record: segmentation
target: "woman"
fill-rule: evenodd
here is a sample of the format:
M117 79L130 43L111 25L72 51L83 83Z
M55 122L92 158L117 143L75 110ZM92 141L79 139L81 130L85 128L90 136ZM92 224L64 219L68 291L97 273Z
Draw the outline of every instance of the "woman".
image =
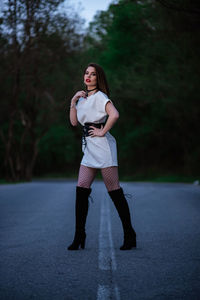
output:
M136 246L136 234L131 224L130 214L128 205L122 189L119 184L117 156L116 142L114 138L109 132L112 127L119 117L119 114L109 97L109 91L104 71L100 66L94 63L90 63L86 68L84 72L84 83L86 86L86 91L78 91L71 100L70 113L70 121L73 126L77 126L79 121L83 127L83 144L82 148L84 153L80 166L78 179L78 183L76 189L76 208L75 206L76 218L75 235L72 243L67 250L78 250L80 245L84 250L86 236L85 227L88 210L88 198L91 192L91 185L95 177L97 169L101 169L103 179L109 194L117 210L122 223L124 234L124 242L120 249L125 250L131 249Z

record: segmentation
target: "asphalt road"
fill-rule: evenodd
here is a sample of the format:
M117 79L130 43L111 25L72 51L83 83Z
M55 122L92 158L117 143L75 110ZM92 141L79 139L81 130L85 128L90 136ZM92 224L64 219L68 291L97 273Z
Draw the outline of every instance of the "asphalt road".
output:
M67 246L72 242L74 233L74 218L75 182L61 182L36 182L21 184L0 186L0 262L1 271L0 284L0 299L32 299L101 300L114 299L118 300L173 299L181 299L196 300L200 298L200 187L187 184L122 183L121 185L126 193L132 194L132 199L128 199L133 224L137 233L138 248L127 251L118 250L123 241L121 224L113 204L108 195L102 182L94 182L92 194L94 203L90 202L87 227L86 249L76 251L68 251Z

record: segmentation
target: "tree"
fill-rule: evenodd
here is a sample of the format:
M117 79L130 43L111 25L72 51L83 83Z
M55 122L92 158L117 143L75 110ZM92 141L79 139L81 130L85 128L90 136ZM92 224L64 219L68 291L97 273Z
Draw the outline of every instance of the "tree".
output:
M106 69L111 85L112 97L120 112L120 120L114 130L120 140L119 147L119 154L122 168L128 173L155 171L156 172L178 172L191 175L198 172L200 148L199 141L196 137L200 134L198 123L198 117L200 113L200 106L198 102L199 88L198 80L199 76L199 33L199 27L198 18L194 18L194 15L175 10L169 10L156 1L145 1L121 0L110 5L108 11L99 13L91 25L87 42L93 41L88 48L89 53ZM183 2L189 7L192 7L189 0Z
M200 6L199 2L198 2L194 0L193 1L183 0L185 1L181 0L177 1L171 0L155 0L165 7L169 9L175 10L179 12L189 13L190 14L199 15L200 17Z
M2 103L2 108L0 137L3 143L4 159L4 169L7 175L7 178L15 181L21 179L30 180L32 175L39 149L39 144L41 139L47 132L52 125L57 122L60 117L60 109L63 108L63 97L66 87L66 73L71 71L71 64L78 49L80 49L82 37L77 31L78 22L58 10L61 0L9 0L4 4L5 10L2 20L1 31L1 42L2 48L1 64L3 67L0 72ZM67 75L67 84L70 85L73 81Z

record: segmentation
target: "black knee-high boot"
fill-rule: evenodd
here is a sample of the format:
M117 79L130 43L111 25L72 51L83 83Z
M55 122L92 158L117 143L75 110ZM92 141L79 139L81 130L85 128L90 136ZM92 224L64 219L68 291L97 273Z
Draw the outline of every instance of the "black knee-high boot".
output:
M129 250L136 246L136 233L132 226L131 221L131 219L128 205L127 201L124 195L123 190L122 188L108 192L117 210L122 223L124 234L124 242L122 246L121 245L120 250Z
M91 188L85 188L77 186L76 189L76 194L75 213L76 222L75 229L75 234L74 239L72 243L68 248L68 250L78 250L80 245L83 250L85 247L85 241L86 237L85 228L86 220L88 212L88 198L91 192Z

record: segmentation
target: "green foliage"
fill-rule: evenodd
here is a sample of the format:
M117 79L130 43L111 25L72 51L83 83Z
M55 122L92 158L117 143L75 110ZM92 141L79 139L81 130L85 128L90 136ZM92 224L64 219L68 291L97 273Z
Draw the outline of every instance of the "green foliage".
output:
M41 174L45 169L45 172L52 172L52 167L51 163L53 163L53 170L59 172L66 172L67 168L71 163L77 159L77 152L79 146L74 136L74 133L71 128L63 124L64 125L55 125L50 128L48 132L44 135L40 141L39 148L39 157L36 166L37 174Z
M106 71L113 101L120 113L120 119L111 131L117 139L120 173L128 178L163 178L163 175L181 178L199 175L200 161L200 128L199 123L200 109L199 96L200 92L199 77L200 19L198 14L190 12L199 10L198 2L186 0L177 2L175 10L163 6L157 1L118 0L110 5L107 11L98 12L85 35L79 33L77 29L80 23L64 14L58 13L57 7L61 1L42 0L38 2L17 0L5 2L11 6L2 19L0 35L1 54L0 58L1 126L0 135L3 142L0 146L1 168L2 177L20 180L34 174L39 175L50 173L69 172L79 165L81 157L81 130L71 128L64 113L74 92L83 88L82 71L86 64L92 61L99 63ZM18 5L17 16L14 8L14 4ZM49 14L50 6L53 13ZM31 2L33 6L26 7Z
M198 81L200 60L198 50L200 40L197 28L200 28L200 20L191 15L167 9L154 1L120 1L110 6L107 12L99 13L91 26L88 40L95 39L88 51L105 68L108 75L112 93L112 99L120 112L120 119L115 130L118 141L119 157L121 167L125 173L144 172L153 168L159 172L178 171L187 174L198 174L200 165L199 139L200 131L198 120L200 113L200 105L198 100L200 89Z
M1 126L0 135L3 146L0 150L2 161L4 162L1 168L1 173L8 178L16 181L25 179L30 181L38 156L42 156L43 152L40 153L39 146L40 142L53 126L57 126L64 127L65 121L62 114L67 105L66 99L70 99L74 88L74 82L78 82L78 75L76 71L77 58L81 49L81 36L77 30L81 22L78 24L77 20L59 12L58 5L63 1L57 0L28 1L19 0L15 1L7 1L4 6L5 10L2 25L0 29L0 42L2 46L2 54L0 58L0 62L3 67L0 71L0 80L1 104L2 108L1 113ZM52 155L45 155L51 159ZM57 132L54 130L56 140ZM51 137L54 134L50 131ZM45 169L47 165L44 164Z

